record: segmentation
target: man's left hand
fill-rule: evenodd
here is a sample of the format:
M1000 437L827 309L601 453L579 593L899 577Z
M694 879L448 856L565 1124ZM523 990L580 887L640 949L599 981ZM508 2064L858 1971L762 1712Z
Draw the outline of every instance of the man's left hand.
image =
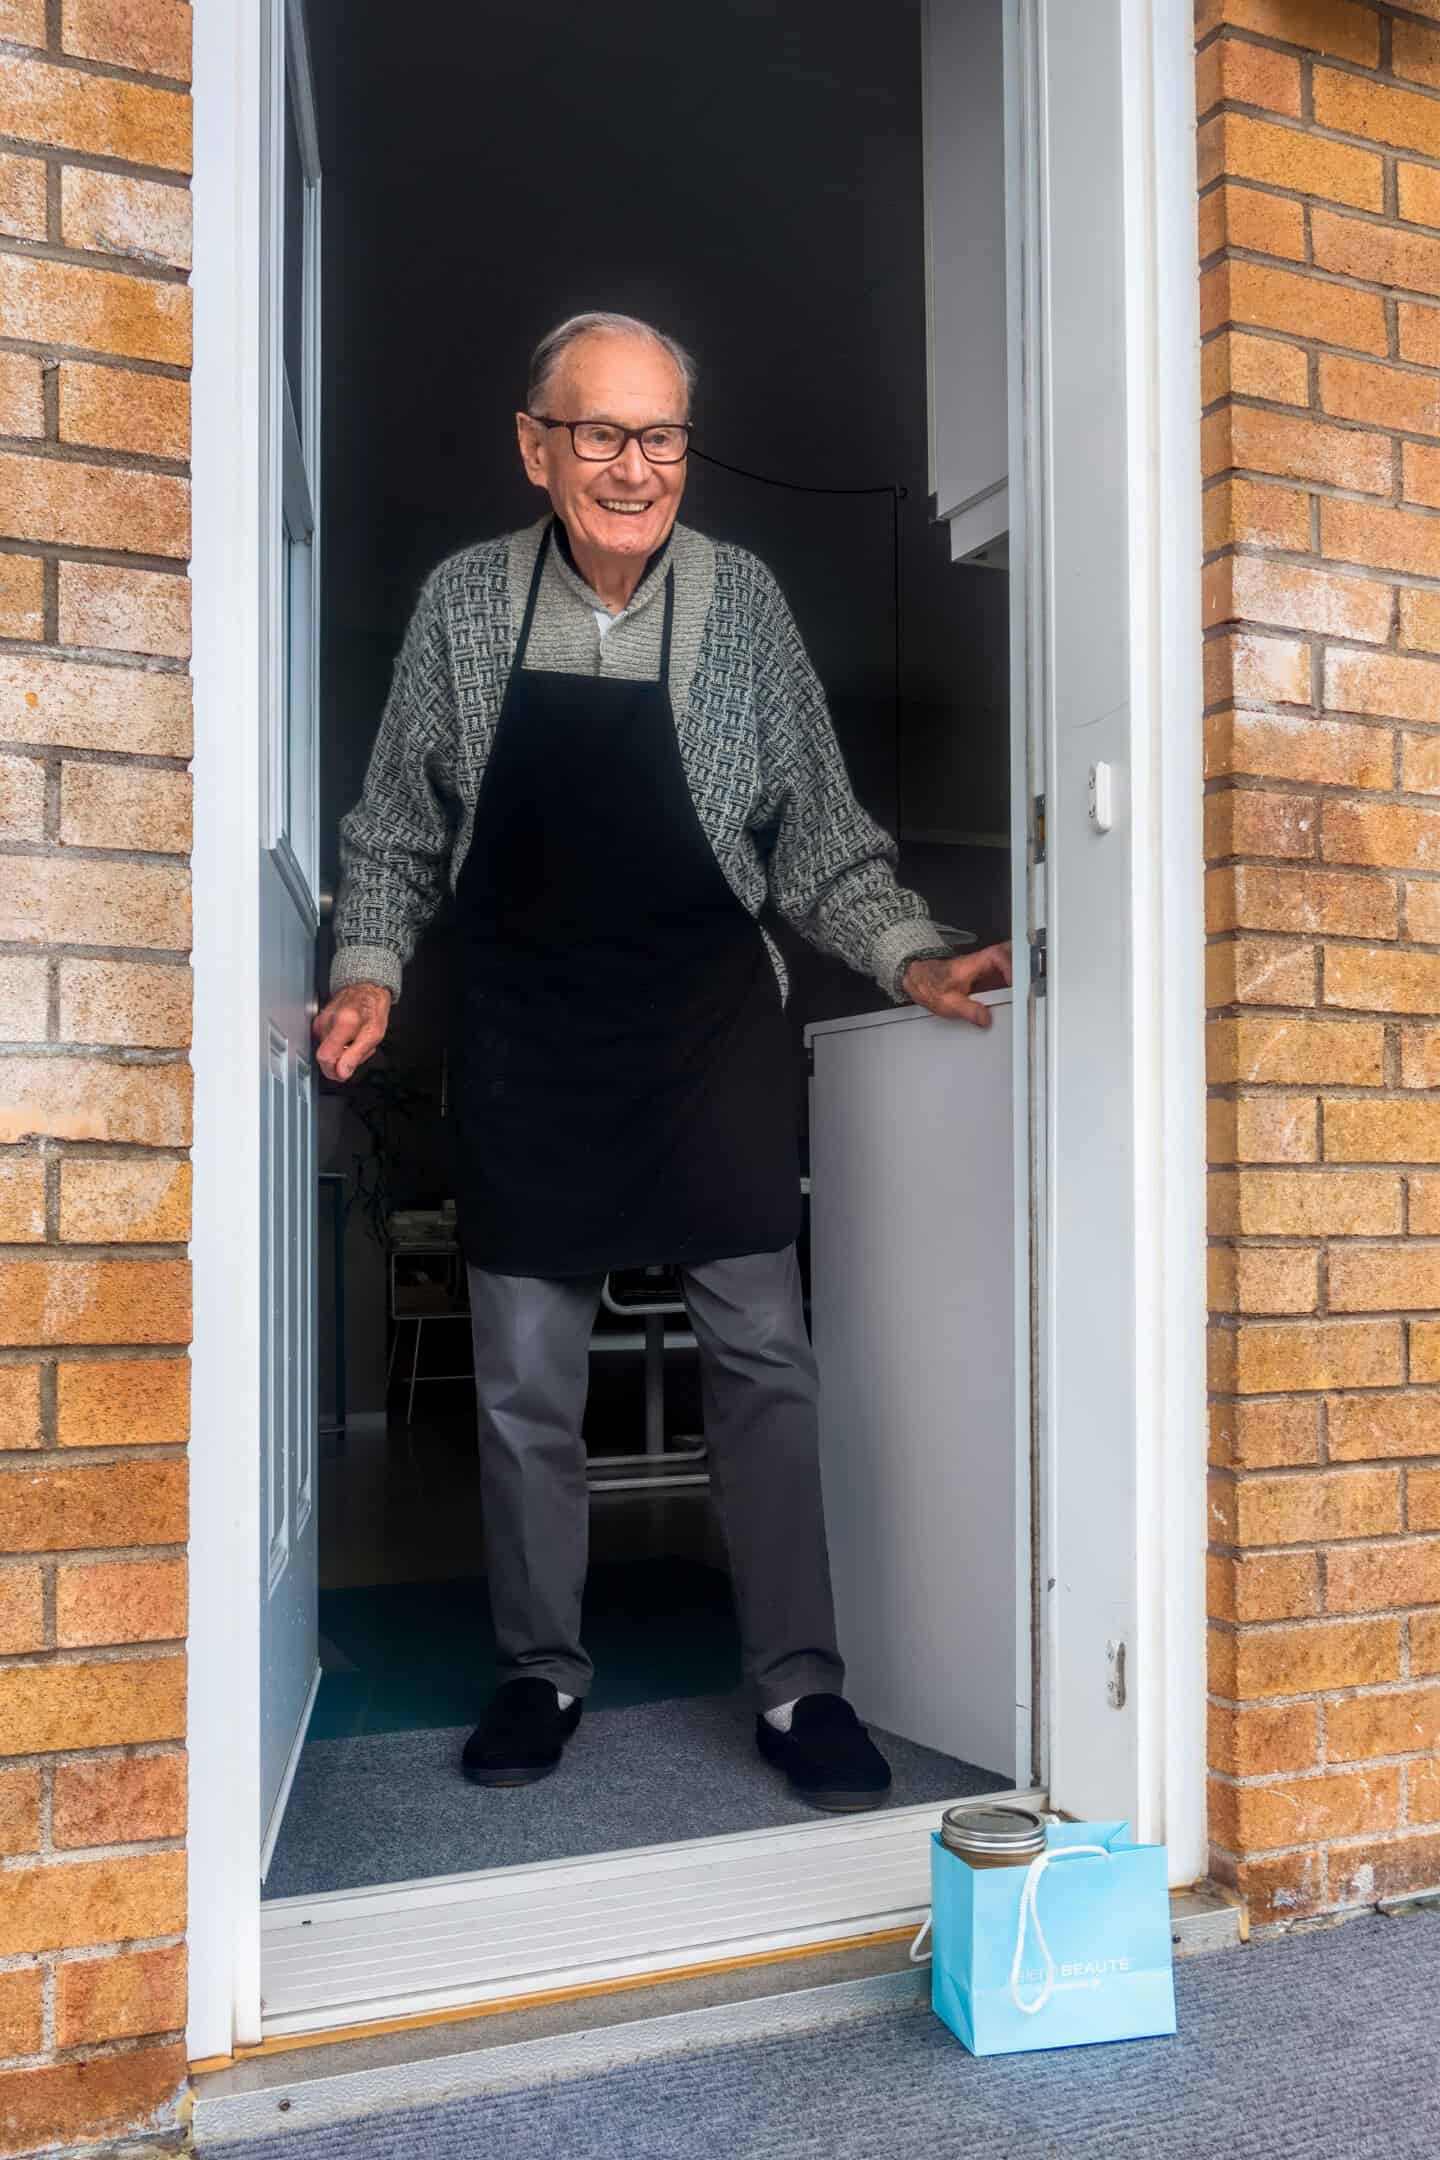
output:
M913 960L904 971L901 987L910 999L942 1017L958 1018L985 1029L991 1025L991 1011L971 994L976 991L1010 986L1012 982L1012 947L1008 941L961 955Z

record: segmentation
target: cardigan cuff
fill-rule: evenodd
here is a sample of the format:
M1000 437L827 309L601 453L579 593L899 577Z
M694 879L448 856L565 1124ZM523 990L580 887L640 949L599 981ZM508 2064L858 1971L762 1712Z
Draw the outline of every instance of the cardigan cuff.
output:
M402 961L393 948L379 945L347 944L337 947L331 964L329 982L332 996L342 989L358 983L372 983L390 991L393 1003L399 1000L402 977Z
M909 1002L902 986L902 976L911 961L922 958L949 958L956 948L935 923L924 917L913 917L893 924L879 934L872 943L870 957L871 972L882 990L897 1004Z

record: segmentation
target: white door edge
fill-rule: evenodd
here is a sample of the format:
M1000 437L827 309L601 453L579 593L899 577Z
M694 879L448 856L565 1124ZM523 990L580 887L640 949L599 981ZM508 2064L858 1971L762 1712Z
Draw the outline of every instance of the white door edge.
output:
M261 1844L259 1870L261 1884L267 1877L306 1739L322 1679L322 1666L317 1662Z
M197 734L195 875L196 1309L192 1385L199 1445L193 1455L189 1870L191 1886L189 2050L199 2059L260 2039L258 1816L258 1106L250 1062L233 1054L258 1028L258 924L253 872L260 829L258 318L261 53L271 0L212 0L195 18L196 357L193 412ZM1199 877L1167 880L1164 906L1144 925L1148 968L1140 988L1147 1028L1138 1169L1147 1194L1165 1199L1143 1222L1154 1349L1142 1371L1141 1428L1153 1438L1137 1522L1136 1583L1144 1630L1131 1678L1140 1714L1142 1777L1136 1795L1136 1834L1168 1836L1173 1881L1192 1879L1204 1869L1204 1509L1194 1501L1204 1462L1203 1146L1190 1147L1184 1105L1203 1117L1202 999L1195 973L1204 927ZM1193 176L1193 29L1185 0L1124 0L1125 109L1135 136L1127 243L1137 284L1131 347L1140 366L1133 496L1150 554L1134 564L1135 725L1154 787L1138 836L1137 897L1145 908L1159 888L1159 863L1199 857L1198 374Z

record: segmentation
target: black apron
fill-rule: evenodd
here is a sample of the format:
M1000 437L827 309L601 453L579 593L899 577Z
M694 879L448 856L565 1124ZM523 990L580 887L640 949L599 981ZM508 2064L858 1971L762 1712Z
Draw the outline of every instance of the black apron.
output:
M691 801L668 696L675 573L666 573L660 676L652 683L524 668L552 527L538 553L514 659L458 885L451 1046L459 1229L467 1262L500 1273L561 1277L658 1264L682 1266L784 1247L798 1235L801 1199L788 1040L775 973L758 926L725 879Z

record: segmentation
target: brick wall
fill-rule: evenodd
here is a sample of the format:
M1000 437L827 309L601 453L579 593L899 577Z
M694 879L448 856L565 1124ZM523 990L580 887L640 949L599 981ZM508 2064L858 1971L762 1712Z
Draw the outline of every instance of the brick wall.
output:
M184 2070L184 1682L189 1183L188 606L189 9L178 0L0 0L0 1697L0 2154L171 2121Z
M1212 1334L1211 1821L1216 1873L1241 1887L1261 1921L1350 1906L1440 1883L1440 1100L1440 504L1440 0L1397 10L1353 0L1201 0L1198 9L1205 501Z

